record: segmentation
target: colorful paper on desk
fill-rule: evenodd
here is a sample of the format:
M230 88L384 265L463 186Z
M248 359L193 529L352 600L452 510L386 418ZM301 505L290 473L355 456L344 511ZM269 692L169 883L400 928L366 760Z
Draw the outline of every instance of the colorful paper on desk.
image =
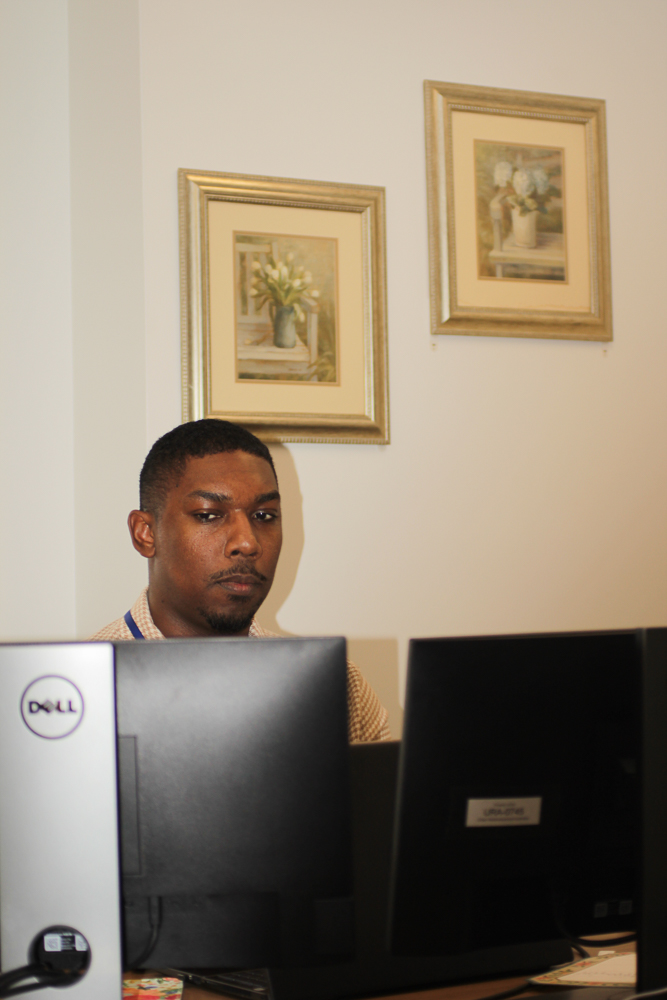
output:
M599 986L632 987L636 985L636 953L617 955L600 955L552 970L547 974L531 978L530 983L541 984L571 986Z
M181 1000L183 989L183 981L176 978L152 978L154 979L123 980L123 1000Z

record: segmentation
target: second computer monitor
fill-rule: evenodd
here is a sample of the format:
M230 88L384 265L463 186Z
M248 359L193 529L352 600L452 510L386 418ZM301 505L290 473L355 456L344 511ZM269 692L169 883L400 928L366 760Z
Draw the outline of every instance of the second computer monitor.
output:
M415 640L411 642L393 903L393 949L402 954L448 954L523 942L635 929L638 902L641 633L628 632Z

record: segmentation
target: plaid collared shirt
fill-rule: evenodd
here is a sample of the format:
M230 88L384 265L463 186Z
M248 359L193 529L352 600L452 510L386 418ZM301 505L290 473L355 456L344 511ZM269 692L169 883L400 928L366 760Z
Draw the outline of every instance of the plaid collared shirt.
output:
M388 716L376 695L355 664L348 659L347 663L348 689L348 728L350 742L367 742L391 739L387 722ZM132 618L145 639L161 639L165 638L152 619L147 597L147 590L144 590L131 609ZM91 641L106 641L129 640L135 639L124 617L121 617L91 636ZM281 638L275 634L263 628L253 619L248 636L255 638Z

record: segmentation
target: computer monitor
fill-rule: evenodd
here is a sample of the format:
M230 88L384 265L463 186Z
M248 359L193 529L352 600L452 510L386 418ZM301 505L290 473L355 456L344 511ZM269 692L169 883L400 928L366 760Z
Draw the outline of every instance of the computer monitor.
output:
M665 844L667 840L667 629L599 633L412 640L411 644L394 870L392 948L398 954L456 954L480 948L553 938L639 930L639 984L644 990L667 984L667 956L655 944L664 943L667 921Z
M115 643L124 952L126 967L212 968L298 964L349 954L353 946L345 640L333 639L227 639L142 641Z
M455 955L406 956L392 955L389 949L390 882L400 742L354 744L350 748L352 789L355 893L356 954L353 959L309 969L271 969L266 996L274 1000L335 1000L419 990L467 980L518 973L541 972L553 965L571 960L571 947L561 940L531 942L471 951ZM232 994L249 1000L249 995L239 993ZM230 986L222 982L220 993Z

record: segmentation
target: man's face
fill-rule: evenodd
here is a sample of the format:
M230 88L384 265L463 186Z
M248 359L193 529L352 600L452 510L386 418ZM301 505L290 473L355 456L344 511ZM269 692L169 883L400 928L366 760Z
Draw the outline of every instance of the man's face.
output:
M170 490L162 509L151 525L154 548L150 567L149 601L156 624L166 634L176 635L245 634L253 616L270 590L282 544L282 530L277 482L270 466L263 458L240 451L189 459L183 476Z

